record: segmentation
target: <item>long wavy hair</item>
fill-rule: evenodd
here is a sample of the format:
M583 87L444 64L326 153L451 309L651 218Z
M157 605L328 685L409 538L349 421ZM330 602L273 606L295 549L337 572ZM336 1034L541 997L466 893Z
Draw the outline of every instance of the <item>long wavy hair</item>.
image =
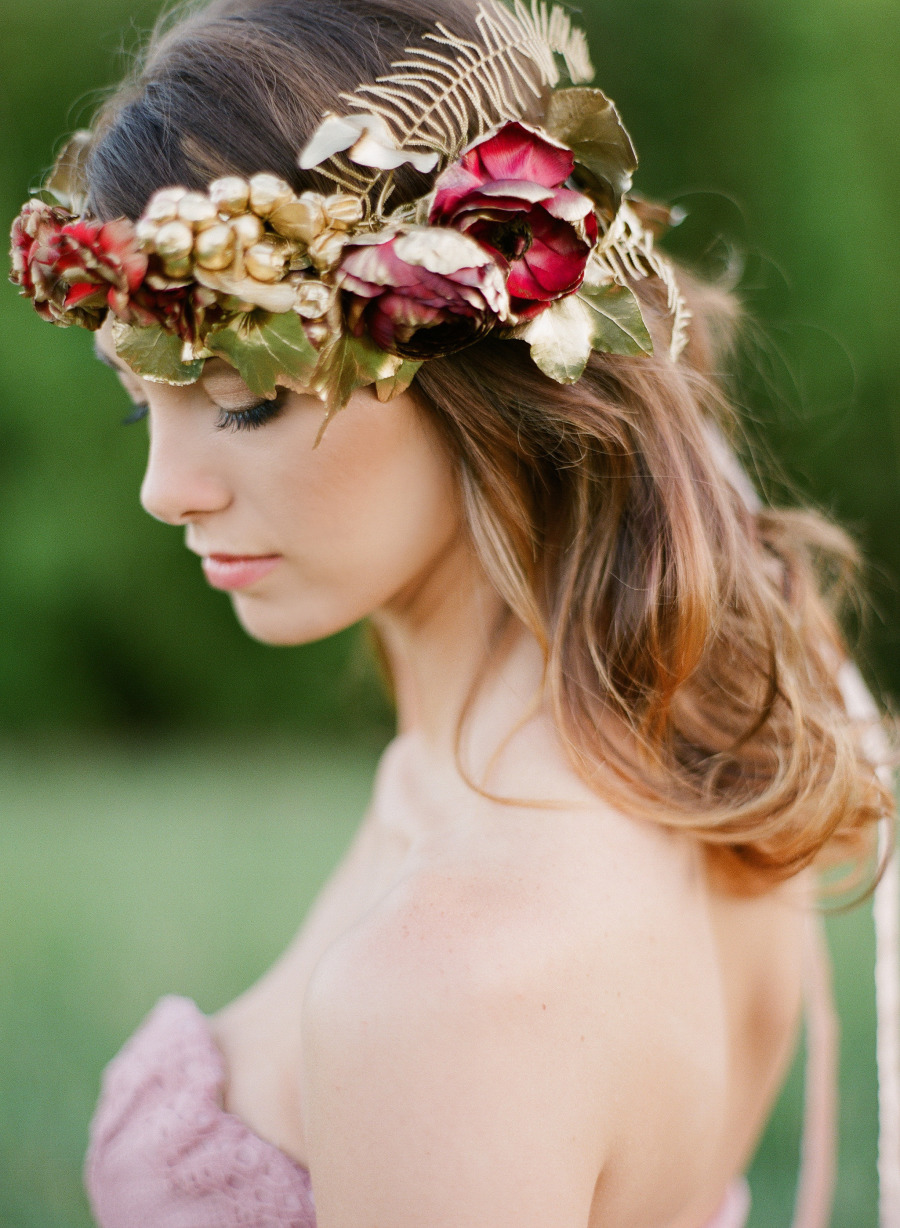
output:
M730 881L767 886L826 856L870 865L876 823L894 804L862 750L860 732L846 712L836 674L847 653L834 598L854 582L858 555L846 535L818 513L753 506L727 472L737 423L720 379L739 314L733 297L684 273L680 277L693 314L690 344L677 364L666 356L666 301L652 280L634 284L659 343L656 357L593 355L583 378L571 388L555 384L534 367L523 343L490 340L422 366L413 388L442 431L456 463L470 534L484 567L514 617L532 631L545 651L546 693L577 770L604 796L658 822L693 833L733 871ZM203 189L218 174L274 171L295 188L329 191L328 181L297 168L296 157L327 109L340 110L337 94L376 77L439 20L463 36L473 30L474 5L467 0L217 0L163 21L133 75L101 107L88 172L91 210L100 217L139 216L153 191L169 184ZM398 203L423 194L428 182L407 166L398 175Z

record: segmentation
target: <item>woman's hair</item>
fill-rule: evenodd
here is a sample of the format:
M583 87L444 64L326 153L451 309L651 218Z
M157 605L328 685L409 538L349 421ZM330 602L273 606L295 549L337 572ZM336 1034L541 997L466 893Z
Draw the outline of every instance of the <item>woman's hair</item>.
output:
M893 804L860 747L860 731L847 716L836 676L847 651L837 622L836 597L854 581L857 558L843 532L812 511L754 509L726 473L735 421L718 377L738 315L732 296L680 273L692 313L691 341L678 363L667 358L665 292L652 279L634 284L657 340L657 356L636 358L594 353L580 382L565 388L540 374L523 343L488 339L453 356L425 362L413 384L456 457L469 528L483 565L513 614L534 633L546 652L546 683L556 719L580 773L602 794L706 842L743 881L766 887L828 854L865 865L878 821ZM299 190L332 190L328 181L297 168L296 157L327 110L342 110L338 94L375 78L439 20L463 36L474 28L474 5L467 0L217 0L159 28L137 73L101 108L88 169L90 209L100 217L139 217L153 191L167 185L203 189L217 175L274 172ZM428 182L409 166L398 172L398 204L422 194Z

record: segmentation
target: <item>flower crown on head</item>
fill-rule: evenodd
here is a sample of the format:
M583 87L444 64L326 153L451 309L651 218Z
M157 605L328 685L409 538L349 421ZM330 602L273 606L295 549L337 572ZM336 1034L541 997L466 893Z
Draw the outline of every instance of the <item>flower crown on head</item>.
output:
M111 312L116 353L142 378L177 385L197 381L207 358L218 355L232 364L255 394L272 398L277 384L322 398L331 417L358 388L374 384L382 401L407 388L424 359L452 354L491 333L527 341L536 366L560 384L578 381L592 351L638 356L654 348L630 283L651 276L664 282L672 320L670 356L677 359L686 342L690 316L670 265L654 246L654 233L677 220L673 212L629 194L637 156L612 101L587 83L594 77L585 36L562 9L540 0L486 0L477 10L478 39L461 39L440 24L377 81L340 96L348 114L327 114L297 160L301 170L317 170L336 190L330 194L295 191L272 173L219 178L203 193L170 186L154 193L137 224L123 218L104 223L85 213L85 168L93 134L79 131L65 147L45 187L58 203L32 197L12 224L12 278L48 322L97 329ZM423 175L437 172L429 194L390 210L397 168L407 164ZM559 89L561 59L571 86ZM539 126L524 120L541 111Z

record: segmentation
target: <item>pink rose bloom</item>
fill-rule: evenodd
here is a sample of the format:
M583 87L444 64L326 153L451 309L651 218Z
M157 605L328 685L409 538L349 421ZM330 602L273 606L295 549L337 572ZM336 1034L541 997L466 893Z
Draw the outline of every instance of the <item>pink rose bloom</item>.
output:
M505 271L493 253L469 237L443 228L408 226L394 232L362 236L348 243L334 281L348 296L347 322L356 337L367 331L379 348L414 360L450 354L480 339L499 322L509 319L509 302L505 284Z
M575 169L573 152L523 123L512 120L468 147L459 161L446 169L437 179L428 223L458 229L497 253L509 264L508 288L513 313L520 318L535 316L553 301L574 292L582 282L590 253L596 244L599 229L591 200L581 193L561 187Z

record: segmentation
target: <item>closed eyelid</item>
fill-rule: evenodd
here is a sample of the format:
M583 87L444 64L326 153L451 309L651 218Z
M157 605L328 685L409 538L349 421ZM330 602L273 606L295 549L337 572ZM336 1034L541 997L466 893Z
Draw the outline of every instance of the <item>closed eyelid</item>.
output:
M205 393L214 404L227 412L239 412L259 404L260 398L252 392L237 372L223 363L219 365L214 360L205 367L199 381Z

